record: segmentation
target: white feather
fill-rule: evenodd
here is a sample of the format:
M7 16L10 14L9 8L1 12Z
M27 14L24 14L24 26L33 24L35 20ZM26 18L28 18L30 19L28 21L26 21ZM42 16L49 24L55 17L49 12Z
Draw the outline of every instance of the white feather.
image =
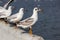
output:
M12 11L11 13L12 10L11 8L12 8L10 5L8 9L6 9L9 4L12 0L10 0L10 1L3 6L4 7L0 6L0 18L5 18L11 15Z
M12 6L8 6L10 7L7 9L3 9L1 12L0 10L0 19L1 18L5 18L11 15L12 11ZM1 15L1 14L3 14L5 15Z
M38 18L38 8L36 6L33 10L33 13L31 17L24 19L26 20L19 21L21 22L17 24L17 27L27 28L33 25L37 22ZM36 11L36 9L37 9L37 10ZM27 21L27 22L26 23L26 21Z
M23 13L24 8L20 8L19 12L13 15L8 17L7 19L9 22L13 22L20 21L22 19L24 12Z

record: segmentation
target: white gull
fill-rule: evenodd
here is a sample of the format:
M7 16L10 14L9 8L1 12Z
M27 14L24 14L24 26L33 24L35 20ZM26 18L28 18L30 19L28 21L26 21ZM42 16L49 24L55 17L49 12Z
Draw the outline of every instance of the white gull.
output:
M28 28L29 27L30 28L29 33L32 34L32 25L34 25L38 20L38 11L41 11L41 9L38 9L36 6L33 10L33 13L31 17L27 18L24 20L23 20L16 24L18 26L16 27Z
M11 15L12 11L12 6L9 6L8 10L7 8L6 10L7 6L14 0L11 0L2 7L0 5L0 18L5 18Z
M11 15L12 11L12 6L8 6L10 7L6 10L5 9L1 12L0 13L0 18L5 18Z
M13 0L10 0L10 1L3 6L4 7L0 6L0 12L1 12L8 9L6 9L7 7Z
M20 8L19 12L8 17L7 18L8 22L15 23L19 22L22 18L24 13L24 8Z

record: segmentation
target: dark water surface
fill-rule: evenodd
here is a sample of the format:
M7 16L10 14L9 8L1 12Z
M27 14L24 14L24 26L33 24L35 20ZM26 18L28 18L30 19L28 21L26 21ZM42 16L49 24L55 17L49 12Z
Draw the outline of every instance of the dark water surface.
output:
M15 0L17 1L10 4L11 6L12 4L15 8L13 11L13 13L17 13L19 9L19 8L23 7L27 9L29 11L25 11L25 13L23 19L24 19L32 15L32 10L35 6L40 5L40 8L44 9L43 10L43 12L39 12L39 16L38 14L39 18L38 22L33 26L33 34L42 36L45 40L60 40L60 0L39 0L41 1L37 0L36 1L36 2L33 0ZM2 6L9 0L1 0L5 3L1 3L0 1L0 5ZM39 1L39 2L38 3L38 1Z

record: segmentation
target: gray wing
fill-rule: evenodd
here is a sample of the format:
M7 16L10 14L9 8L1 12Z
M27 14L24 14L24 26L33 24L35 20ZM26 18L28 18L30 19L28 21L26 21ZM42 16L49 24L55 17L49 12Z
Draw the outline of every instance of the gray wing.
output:
M0 6L0 12L2 12L6 10L6 9Z
M6 16L6 14L3 14L6 12L0 12L0 16Z
M17 18L17 14L15 14L11 16L6 19L13 19Z
M26 25L24 26L31 25L33 23L34 19L32 18L29 18L25 19L25 20L20 22L21 25Z

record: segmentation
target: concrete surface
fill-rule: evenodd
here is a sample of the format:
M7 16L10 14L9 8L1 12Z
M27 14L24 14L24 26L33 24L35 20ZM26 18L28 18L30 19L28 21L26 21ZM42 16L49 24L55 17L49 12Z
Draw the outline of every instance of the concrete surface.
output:
M10 24L6 24L5 22L0 20L0 40L44 40L41 36L33 35L32 36L27 33L21 33L24 32L23 30L19 29L15 29L14 27L10 27Z

